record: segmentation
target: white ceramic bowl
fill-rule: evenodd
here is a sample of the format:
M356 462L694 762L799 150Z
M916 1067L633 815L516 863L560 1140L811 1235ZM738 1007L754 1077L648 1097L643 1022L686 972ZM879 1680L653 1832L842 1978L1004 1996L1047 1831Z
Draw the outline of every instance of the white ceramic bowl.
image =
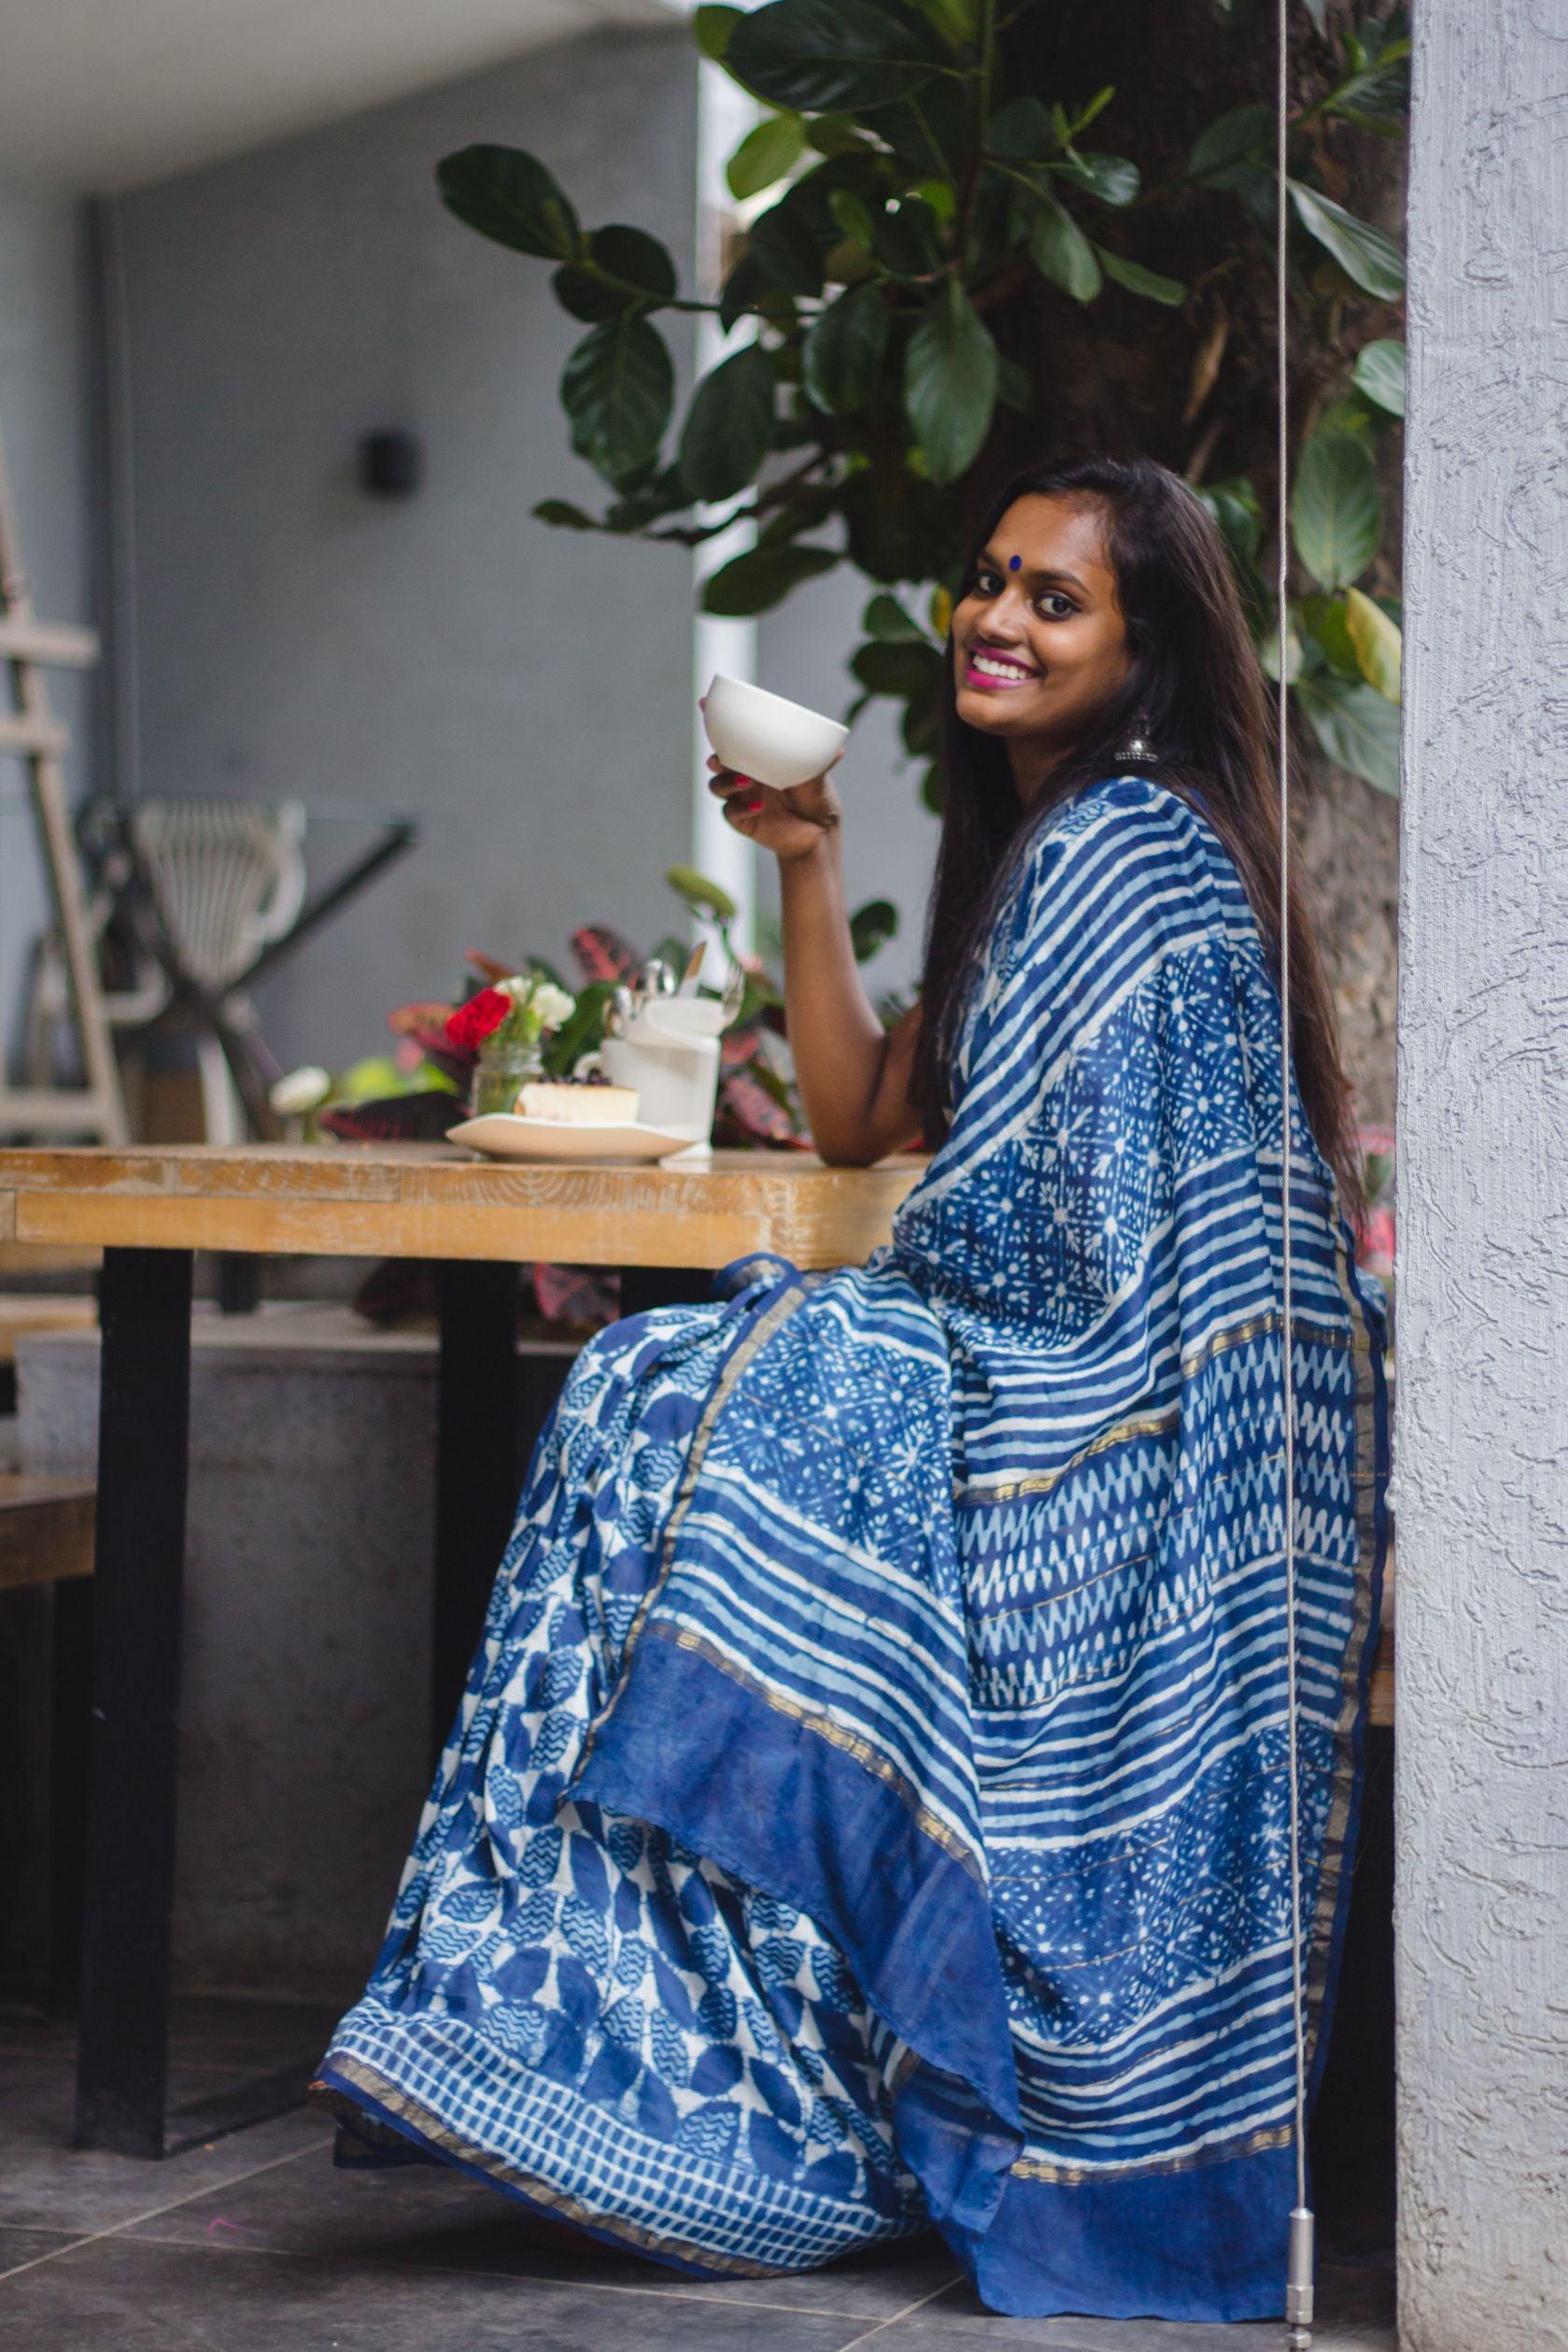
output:
M717 673L709 684L701 716L709 741L724 766L779 789L787 789L823 773L847 739L847 727L806 707L746 683Z

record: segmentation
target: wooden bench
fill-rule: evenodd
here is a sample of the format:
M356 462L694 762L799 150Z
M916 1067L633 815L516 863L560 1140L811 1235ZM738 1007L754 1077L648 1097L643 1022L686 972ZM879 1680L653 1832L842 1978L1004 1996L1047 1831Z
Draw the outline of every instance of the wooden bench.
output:
M97 1328L97 1304L91 1296L12 1293L0 1296L0 1366L13 1365L18 1340L36 1333L88 1330Z
M32 1587L52 1587L52 1683L50 1745L48 2001L51 2015L69 2015L75 2010L82 1938L87 1802L87 1753L91 1717L92 1584L94 1562L95 1483L91 1478L0 1471L0 1593Z
M89 1577L92 1574L96 1487L91 1478L53 1476L23 1472L0 1472L0 1590L9 1590Z

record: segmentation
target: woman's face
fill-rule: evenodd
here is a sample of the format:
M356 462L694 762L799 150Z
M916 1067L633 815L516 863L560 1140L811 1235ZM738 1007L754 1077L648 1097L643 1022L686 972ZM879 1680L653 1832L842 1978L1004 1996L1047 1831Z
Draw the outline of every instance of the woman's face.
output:
M1130 668L1126 634L1097 505L1082 499L1028 495L1010 506L982 552L972 586L954 610L953 631L958 715L967 724L1007 742L1023 786L1027 752L1038 748L1047 768L1080 742L1096 715L1123 685Z

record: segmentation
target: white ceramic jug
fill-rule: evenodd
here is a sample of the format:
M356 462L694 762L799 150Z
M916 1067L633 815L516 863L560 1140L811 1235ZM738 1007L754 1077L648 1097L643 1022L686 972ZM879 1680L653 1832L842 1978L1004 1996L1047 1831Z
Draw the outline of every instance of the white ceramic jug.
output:
M677 1155L683 1159L708 1155L716 1098L720 1061L719 1033L726 1018L723 1005L713 999L665 997L652 998L635 1013L622 1037L606 1036L601 1052L604 1073L613 1084L635 1088L639 1096L638 1122L691 1140L691 1149Z

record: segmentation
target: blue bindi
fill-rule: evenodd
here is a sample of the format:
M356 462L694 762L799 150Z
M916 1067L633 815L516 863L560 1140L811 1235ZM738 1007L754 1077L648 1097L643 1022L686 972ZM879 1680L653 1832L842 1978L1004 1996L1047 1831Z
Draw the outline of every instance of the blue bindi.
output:
M1009 560L1009 570L1014 573L1021 568L1022 557L1016 554Z

